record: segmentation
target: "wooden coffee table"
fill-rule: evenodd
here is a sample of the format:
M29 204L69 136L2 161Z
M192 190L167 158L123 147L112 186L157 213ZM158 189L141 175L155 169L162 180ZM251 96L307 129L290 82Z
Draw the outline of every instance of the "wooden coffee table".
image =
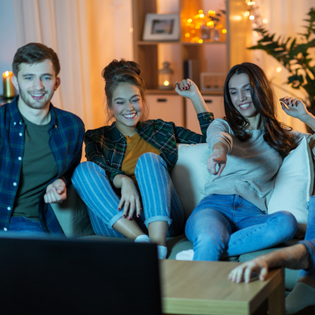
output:
M276 269L271 271L267 280L263 282L258 280L248 283L244 283L238 284L230 282L227 277L230 271L238 265L238 263L230 262L178 261L174 260L162 260L160 265L161 271L162 303L163 314L224 314L228 315L249 314L253 314L268 297L269 315L278 315L285 314L284 301L285 296L284 291L284 269Z

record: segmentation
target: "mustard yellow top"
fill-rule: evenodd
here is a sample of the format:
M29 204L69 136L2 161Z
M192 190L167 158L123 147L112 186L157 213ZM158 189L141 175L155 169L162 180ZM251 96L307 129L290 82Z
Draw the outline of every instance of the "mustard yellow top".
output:
M135 183L136 179L134 174L137 161L140 156L145 153L150 152L160 155L161 151L150 144L140 137L138 133L137 133L131 137L127 136L126 135L127 146L124 159L122 165L121 170L128 176L132 178Z

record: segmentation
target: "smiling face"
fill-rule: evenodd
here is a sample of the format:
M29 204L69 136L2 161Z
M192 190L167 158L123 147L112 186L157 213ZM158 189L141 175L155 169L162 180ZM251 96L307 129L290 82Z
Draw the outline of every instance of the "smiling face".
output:
M140 91L138 87L132 84L128 83L120 83L114 91L111 104L111 108L116 120L115 125L120 132L124 135L133 136L136 132L135 127L140 120L142 115L143 109L143 102L141 96Z
M32 64L22 63L19 66L19 70L17 77L13 77L12 81L15 87L19 92L20 95L18 103L19 109L23 112L31 110L47 111L49 109L49 105L54 93L57 89L60 83L60 79L56 77L52 62L48 59L41 62Z
M245 118L250 118L255 116L258 114L256 109L252 101L250 81L248 76L245 72L240 74L236 74L232 76L229 82L229 92L231 100L234 106L239 113Z

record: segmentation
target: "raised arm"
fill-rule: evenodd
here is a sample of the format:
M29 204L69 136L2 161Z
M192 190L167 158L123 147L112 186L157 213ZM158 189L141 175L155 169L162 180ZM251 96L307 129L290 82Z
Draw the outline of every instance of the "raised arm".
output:
M197 114L203 113L206 112L210 112L199 90L197 86L192 80L188 79L185 79L179 82L175 81L175 90L178 94L191 100Z
M280 99L280 101L282 108L288 115L292 117L297 118L306 124L313 130L315 130L315 118L307 109L304 103L299 99L294 98L286 96L286 97Z

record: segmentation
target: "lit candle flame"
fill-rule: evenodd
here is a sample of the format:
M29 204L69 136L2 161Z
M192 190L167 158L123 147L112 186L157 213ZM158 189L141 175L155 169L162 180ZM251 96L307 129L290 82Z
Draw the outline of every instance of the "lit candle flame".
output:
M9 71L5 71L4 75L5 73L5 77L8 77L9 75Z
M169 86L169 81L165 80L167 81L164 81L164 84L163 82L164 86Z

